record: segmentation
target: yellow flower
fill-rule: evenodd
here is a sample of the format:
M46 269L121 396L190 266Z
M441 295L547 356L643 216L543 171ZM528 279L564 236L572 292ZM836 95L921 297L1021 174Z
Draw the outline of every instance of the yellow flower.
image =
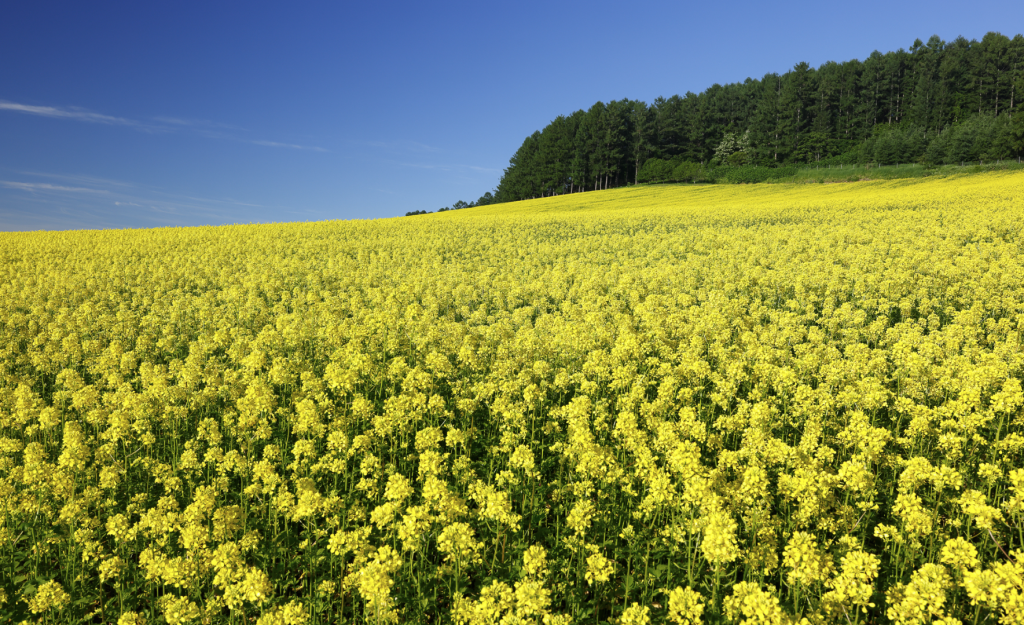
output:
M990 570L979 570L977 571L967 571L964 575L963 585L972 604L976 606L980 605L991 609L997 606L1002 590L1001 581L998 575Z
M257 625L305 625L308 621L309 617L303 603L298 601L293 600L282 606L278 606L264 612L257 621Z
M519 444L510 456L509 463L513 468L521 470L530 477L534 474L535 464L535 460L533 452L528 446Z
M946 568L938 564L926 563L912 574L910 582L905 585L894 585L887 593L887 599L890 607L886 610L886 617L900 625L919 625L931 622L934 618L945 618L944 605L947 597L946 593L952 586Z
M500 492L491 485L479 480L471 485L469 490L471 498L478 503L480 517L497 522L508 527L513 531L518 531L519 527L520 516L512 511L512 504L507 492Z
M70 597L58 582L51 580L40 585L28 601L29 608L33 614L40 614L51 611L60 611L69 603Z
M445 556L445 561L466 564L480 561L479 552L482 546L475 538L475 532L467 523L457 522L449 525L442 530L437 539L438 548Z
M589 528L593 518L596 513L596 509L591 501L587 500L579 500L573 507L569 514L566 522L569 528L573 530L577 536L582 537Z
M543 579L547 574L547 569L548 565L547 558L547 551L541 545L532 545L523 553L523 572L526 577L530 578Z
M384 494L385 498L398 504L402 503L412 495L414 491L409 480L401 474L397 473L389 476Z
M117 625L145 625L146 621L145 617L133 611L129 611L121 614L117 621Z
M515 583L516 611L521 617L528 617L545 614L550 604L550 593L542 581L532 580L524 580Z
M783 565L790 570L787 574L788 583L792 586L799 584L808 585L814 584L825 580L833 569L833 563L827 554L820 551L813 536L805 532L797 531L792 536L784 551L783 558Z
M458 625L484 625L502 622L502 615L506 616L516 607L516 594L505 582L493 581L482 589L479 599L475 601L466 598L458 594L454 597L452 612L452 620Z
M971 517L979 528L990 531L994 528L994 523L998 521L1002 521L1002 513L997 509L986 504L986 499L984 494L975 490L967 490L961 497L958 502L965 514Z
M877 577L881 561L877 556L863 551L857 550L849 553L841 558L841 572L826 584L830 589L821 599L828 613L841 613L858 607L863 613L874 606L870 599L874 591L873 582Z
M619 621L621 625L649 625L651 621L649 616L650 610L648 606L641 606L634 601L623 613Z
M224 601L229 608L234 609L240 608L245 601L258 606L263 605L273 592L273 587L269 577L265 572L250 566L241 577L224 589Z
M599 553L594 553L587 558L587 571L585 575L585 579L588 584L607 582L614 573L614 563L606 558L605 556Z
M736 560L739 555L739 549L736 537L738 526L728 513L718 509L707 516L705 520L704 536L701 547L705 557L709 562L716 566Z
M734 586L732 595L725 599L724 606L727 617L740 625L783 625L788 622L780 607L776 594L760 589L757 584L743 581L738 583Z
M101 582L105 582L117 578L121 573L124 567L123 562L120 557L115 556L105 560L99 565L98 570Z
M398 524L398 537L402 542L404 551L415 551L421 547L432 522L428 506L422 506L411 506Z
M473 625L565 625L569 608L584 620L763 623L973 623L1024 624L1024 567L1013 536L1024 518L1020 311L1024 308L1024 171L837 185L639 185L598 193L574 193L406 219L123 231L0 234L0 549L11 569L34 576L61 564L67 576L0 600L32 622L89 621L104 600L109 621L210 622L233 620L277 625L327 619L331 602L372 625L431 618ZM163 597L152 608L125 594L125 614L110 611L110 590ZM268 565L283 552L303 564L301 580ZM684 584L715 591L722 613L709 614L705 598ZM317 596L318 605L298 603L300 586ZM638 589L622 574L628 559L633 577L647 576ZM652 598L654 578L675 589ZM758 580L785 582L780 592Z
M119 543L123 543L135 539L135 532L125 515L120 513L108 518L106 525L107 532Z
M369 619L387 622L395 622L398 618L398 612L393 606L392 599L390 593L394 583L392 576L401 566L402 560L396 551L386 545L378 549L372 560L360 569L357 573L357 587L360 594L366 602L365 611Z
M961 537L957 537L952 539L947 540L940 552L940 561L962 571L968 569L974 569L978 564L977 549L967 541Z
M179 597L172 595L165 595L160 598L159 602L162 614L169 625L179 625L188 623L200 617L201 613L197 605L186 597Z
M701 618L705 608L702 595L688 587L677 587L669 592L668 606L669 620L677 625L698 625L702 622Z

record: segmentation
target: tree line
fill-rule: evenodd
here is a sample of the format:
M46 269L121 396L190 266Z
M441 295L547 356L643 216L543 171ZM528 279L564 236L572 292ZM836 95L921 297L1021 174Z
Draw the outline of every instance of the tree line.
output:
M512 157L489 204L606 188L658 179L650 173L668 167L698 172L717 167L788 167L811 163L955 163L1020 157L1024 147L1024 37L989 32L979 41L959 37L949 43L934 35L926 42L917 39L910 48L882 54L876 50L863 61L828 62L815 69L803 61L784 74L768 73L764 77L726 85L715 84L701 93L660 97L650 104L630 99L596 103L588 109L557 117L542 130L530 134Z
M461 209L487 205L498 202L495 195L490 192L486 192L479 198L475 201L467 202L461 200L456 202L451 207L443 207L437 210L438 213ZM429 214L433 211L421 210L414 210L406 213L405 216L413 216L418 215Z

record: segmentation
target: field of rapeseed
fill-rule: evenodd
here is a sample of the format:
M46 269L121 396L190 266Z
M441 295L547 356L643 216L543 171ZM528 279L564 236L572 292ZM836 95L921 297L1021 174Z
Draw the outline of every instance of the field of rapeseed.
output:
M394 220L129 231L0 234L0 622L157 624L482 623L746 623L1024 623L1024 352L1024 174L996 173L960 178L822 185L636 187Z

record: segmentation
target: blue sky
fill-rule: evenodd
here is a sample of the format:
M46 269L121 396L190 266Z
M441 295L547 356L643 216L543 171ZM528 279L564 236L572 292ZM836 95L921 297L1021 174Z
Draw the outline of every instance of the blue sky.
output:
M801 60L817 65L910 46L915 38L980 38L991 29L1011 36L1024 30L1024 2L731 2L727 3L489 2L244 2L36 2L5 4L0 30L0 230L148 227L390 217L474 199L495 187L508 160L526 136L558 115L616 98L652 99L788 69Z

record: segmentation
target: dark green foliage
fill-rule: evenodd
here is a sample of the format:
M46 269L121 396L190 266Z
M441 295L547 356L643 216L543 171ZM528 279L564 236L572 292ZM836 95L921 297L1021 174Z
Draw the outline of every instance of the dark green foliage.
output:
M919 161L929 164L964 164L1008 159L1020 153L1020 149L1014 146L1013 128L1014 119L1004 115L997 117L983 114L975 116L961 124L945 128L929 142Z
M712 170L711 174L714 181L722 183L742 184L766 182L795 175L799 169L794 166L775 167L753 166L723 166Z
M666 160L657 158L648 159L640 170L638 176L638 182L643 183L686 182L709 182L708 167L701 164L683 160L680 156L675 158Z
M437 212L445 212L451 210L456 210L465 208L469 208L488 205L496 202L495 195L490 192L487 192L474 202L470 202L458 201L450 207L439 208ZM407 212L404 216L413 216L417 215L430 214L430 211L420 210Z
M657 158L651 158L645 162L639 172L637 181L640 183L653 183L674 181L672 177L673 167L673 162L670 160L665 160Z
M771 167L727 164L716 167L710 167L688 161L674 160L665 160L654 158L648 160L640 171L639 183L689 182L693 183L708 182L739 184L764 182L794 176L798 170L795 166L779 167Z
M510 201L648 182L754 182L792 175L768 172L772 168L810 164L817 166L864 164L893 165L912 163L935 165L1016 158L1024 154L1024 37L989 33L980 42L959 37L948 43L933 35L926 44L917 39L908 50L870 54L864 61L828 62L817 68L799 62L788 72L726 85L714 84L702 93L656 99L652 104L628 100L595 103L592 107L556 119L527 138L510 161L497 190L495 201Z
M1024 152L1024 111L1015 113L1012 119L1010 140L1011 140L1010 148L1012 153L1020 154Z

